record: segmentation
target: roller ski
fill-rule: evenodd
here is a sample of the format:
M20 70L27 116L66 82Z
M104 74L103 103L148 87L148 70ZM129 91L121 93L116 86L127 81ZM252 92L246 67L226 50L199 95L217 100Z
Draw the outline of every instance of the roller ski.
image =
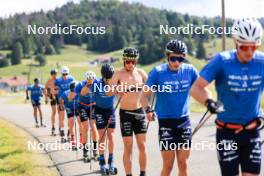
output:
M42 128L46 128L46 125L42 123L41 122L41 126Z
M91 159L95 161L98 161L99 159L99 155L96 149L95 151L94 149L93 153L93 157Z
M91 159L89 155L85 155L83 156L83 160L86 164L87 163L91 162Z
M35 125L36 128L39 128L39 124L37 122Z
M66 136L64 134L64 130L60 130L61 143L66 143L67 141L64 136Z
M54 126L51 130L51 136L56 136L55 130Z
M85 145L82 147L84 147L83 150L83 160L86 164L87 163L91 162L91 158L88 154L88 150L87 150Z
M102 176L110 175L109 174L109 170L106 165L105 163L104 165L100 165L100 172Z
M115 166L113 162L112 162L108 164L109 166L109 175L117 175L118 171L116 166Z

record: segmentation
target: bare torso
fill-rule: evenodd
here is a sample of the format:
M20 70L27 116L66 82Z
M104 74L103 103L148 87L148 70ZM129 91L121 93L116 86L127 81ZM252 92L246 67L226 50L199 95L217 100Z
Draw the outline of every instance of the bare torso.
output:
M50 78L50 79L46 82L45 87L47 90L49 87L51 92L49 92L53 95L57 95L58 94L58 90L57 92L55 84L55 79Z
M141 87L143 86L145 81L146 81L146 75L144 71L137 68L136 68L131 72L129 72L124 69L121 69L118 73L118 85L125 85L129 86L131 85ZM120 104L120 108L126 110L134 110L138 109L142 107L141 99L142 93L141 91L136 91L138 92L130 92L123 94ZM126 87L124 86L123 86L124 88Z

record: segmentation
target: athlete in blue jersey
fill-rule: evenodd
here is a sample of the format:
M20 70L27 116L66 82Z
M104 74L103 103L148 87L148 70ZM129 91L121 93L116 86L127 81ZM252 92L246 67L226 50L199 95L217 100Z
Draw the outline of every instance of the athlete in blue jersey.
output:
M43 119L41 107L41 100L43 96L44 92L44 85L40 84L40 80L37 78L34 79L34 84L27 87L26 92L26 99L29 100L29 97L31 100L31 101L33 108L33 114L35 121L36 126L37 128L39 127L37 115L37 111L39 111L40 121L41 128L42 127L46 127L43 123ZM30 97L29 96L29 91L30 93Z
M191 136L191 127L189 118L190 112L190 96L189 91L192 85L198 76L197 70L192 65L182 62L186 61L187 53L187 47L181 40L171 40L166 47L166 55L169 62L155 67L149 74L147 82L148 87L152 90L156 89L155 93L157 98L156 101L155 110L157 114L159 123L159 141L161 153L163 161L163 167L161 172L161 176L170 175L172 170L175 157L177 157L178 168L179 170L179 175L187 175L187 160L190 154ZM152 113L150 110L147 114L148 118L152 117ZM171 149L169 146L177 146ZM145 94L149 95L150 91Z
M114 69L111 65L107 64L103 64L101 68L101 72L102 78L98 79L93 82L92 88L95 96L95 100L96 104L95 107L95 111L96 125L98 130L99 136L100 141L99 146L105 146L105 141L107 137L108 141L108 149L109 153L108 162L109 167L106 166L105 157L104 155L105 147L99 147L99 161L101 173L107 173L108 168L110 173L116 173L116 168L114 165L113 155L114 147L114 130L116 126L114 105L115 97L116 96L108 96L105 91L109 81L112 77L114 73Z
M239 166L241 166L242 175L253 176L260 174L261 162L261 152L260 137L257 125L262 114L260 106L260 102L264 84L264 54L255 50L261 45L262 29L261 25L257 20L249 18L238 20L234 23L235 32L233 36L235 42L236 50L222 52L217 55L201 70L200 77L194 85L191 91L192 96L201 103L207 106L208 110L212 113L217 113L217 102L213 101L210 93L206 88L208 84L214 80L218 99L223 103L225 111L217 115L216 123L217 127L216 140L218 146L228 145L233 147L226 147L218 148L218 157L221 169L222 176L232 176L239 175Z
M75 118L77 118L79 129L80 137L81 137L80 118L79 119L78 106L78 97L74 91L77 83L78 82L74 81L70 83L70 89L65 91L62 95L61 98L61 100L66 110L66 112L68 119L68 127L70 134L70 139L68 139L71 143L73 149L76 149L77 146L75 136L77 136L77 134L74 134L74 129L73 131L74 123Z
M64 131L64 118L65 110L61 100L61 97L64 91L69 90L69 86L70 84L74 79L74 77L70 75L69 76L70 71L68 67L67 66L63 66L61 70L61 74L63 75L55 80L55 85L58 90L59 108L59 129L61 138L61 142L65 142L66 140L64 136L65 136ZM69 136L69 131L68 134Z
M79 99L79 111L81 124L82 132L82 142L84 147L83 148L83 152L84 162L89 161L89 160L92 156L88 156L88 152L89 146L87 143L87 138L89 127L91 128L92 138L93 142L93 157L96 158L98 154L97 151L97 144L98 134L95 121L93 115L94 108L95 102L94 95L92 91L91 86L96 77L95 73L91 71L89 71L85 73L85 77L86 79L80 82L75 88L75 93L78 95Z

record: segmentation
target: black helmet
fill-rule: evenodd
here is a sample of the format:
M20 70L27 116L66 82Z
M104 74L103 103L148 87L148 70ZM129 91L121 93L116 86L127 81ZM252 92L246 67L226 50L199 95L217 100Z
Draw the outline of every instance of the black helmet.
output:
M52 75L57 74L58 70L56 69L51 69L50 74Z
M101 74L104 79L111 79L114 73L114 69L113 66L112 66L109 64L104 64L103 66L102 64L101 70Z
M125 48L123 52L123 60L137 60L139 56L139 53L137 49L133 48Z
M71 92L74 92L75 88L77 84L77 82L76 81L72 81L69 86Z
M34 83L40 83L40 79L39 78L35 78L34 81Z
M170 53L181 54L187 54L187 47L185 43L179 40L171 40L171 41L167 43L166 48L166 53Z

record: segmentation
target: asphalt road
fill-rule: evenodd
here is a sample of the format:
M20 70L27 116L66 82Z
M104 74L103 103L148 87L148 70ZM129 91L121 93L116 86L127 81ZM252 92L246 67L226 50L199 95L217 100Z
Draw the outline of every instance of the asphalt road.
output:
M216 150L214 149L215 137L215 127L213 123L213 117L196 135L193 140L193 146L196 145L200 148L192 150L188 165L188 175L193 176L201 175L204 176L220 176L220 172L217 160ZM50 136L50 107L47 105L42 105L45 122L48 125L47 128L35 128L32 113L32 108L30 104L4 104L5 99L0 97L0 117L13 123L21 127L43 144L53 144L60 141L58 134L56 137ZM66 176L70 176L99 175L99 166L98 162L92 162L92 169L90 163L85 163L81 160L82 152L80 151L77 153L70 150L54 150L50 147L46 152L50 156L54 163L53 167L57 168L61 175ZM148 161L147 174L150 176L157 176L160 174L162 163L158 143L158 126L156 121L150 124L147 136L147 145ZM125 175L122 162L123 145L118 120L117 121L117 127L115 135L116 146L114 155L115 157L115 162L118 168L118 175L122 176ZM133 154L133 175L139 175L138 156L137 148L134 141ZM192 113L191 116L192 126L196 125L202 114L196 113ZM173 175L177 175L177 161L174 165ZM262 176L264 176L264 163L262 160ZM34 144L34 141L30 140L27 144ZM201 150L200 146L204 144L205 148ZM212 149L208 148L212 147ZM262 155L264 157L263 152Z

